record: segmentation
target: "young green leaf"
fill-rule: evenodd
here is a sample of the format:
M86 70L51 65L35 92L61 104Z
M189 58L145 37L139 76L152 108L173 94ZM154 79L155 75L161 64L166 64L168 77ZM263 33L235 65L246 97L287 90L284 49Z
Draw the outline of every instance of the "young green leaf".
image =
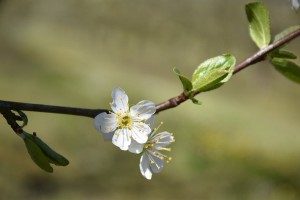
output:
M192 78L193 90L193 92L201 92L210 90L215 89L219 87L223 84L229 80L232 75L235 64L235 57L228 54L223 55L211 58L201 63L195 71Z
M292 59L296 59L297 57L296 55L288 51L280 49L279 49L272 51L270 54L271 58L276 58L274 57L279 58Z
M191 81L180 73L179 69L175 68L173 68L173 72L178 76L183 86L184 92L186 94L192 90L193 88Z
M190 98L193 103L197 105L202 105L202 102L201 102L195 98L193 97Z
M296 31L300 29L300 25L294 25L296 26L292 26L275 35L273 43L274 42L275 42L283 38L291 33Z
M279 58L273 58L271 61L271 62L277 71L278 71L283 75L291 80L296 82L300 84L300 67L296 64L292 62L285 59Z
M51 173L53 172L53 168L51 167L47 158L36 143L33 141L31 137L27 137L27 135L23 135L25 136L23 140L24 140L27 150L31 158L34 162L37 165L42 169L46 171Z
M24 124L20 125L21 128L25 127L28 123L28 119L25 113L19 110L15 110L19 115L19 116L21 119L23 123Z
M270 29L270 25L269 12L265 5L259 2L253 2L255 3L250 3L245 6L245 9L247 17L249 23L250 35L252 39L260 49L264 48L266 46L270 43L271 38Z
M41 150L44 154L49 160L49 162L59 166L65 166L69 164L69 162L66 158L59 154L48 146L48 145L39 138L37 136L33 135L32 138L35 143L39 146Z

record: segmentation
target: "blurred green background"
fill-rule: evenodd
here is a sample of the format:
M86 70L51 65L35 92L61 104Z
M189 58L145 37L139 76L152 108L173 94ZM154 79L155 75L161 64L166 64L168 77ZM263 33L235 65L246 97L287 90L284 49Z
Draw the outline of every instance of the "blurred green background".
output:
M102 136L93 128L93 119L73 116L27 112L29 119L28 131L34 131L51 146L67 157L71 162L68 167L55 167L53 174L48 174L39 169L31 160L23 143L8 126L3 118L0 122L0 199L175 199L238 200L281 200L300 199L300 106L300 86L279 75L266 61L241 71L220 89L199 95L198 99L204 103L200 107L187 102L176 108L160 113L157 117L157 123L164 121L162 129L174 132L176 141L172 146L172 162L166 165L162 173L154 175L151 181L144 180L139 171L139 156L121 151L110 143L103 141ZM171 69L176 66L189 77L197 65L206 59L224 53L231 53L241 61L258 50L250 40L244 5L250 1L194 0L84 0L0 0L0 85L1 99L5 100L90 108L109 108L111 90L116 86L122 87L127 93L133 105L144 98L159 103L179 94L181 90L180 82ZM299 24L300 15L292 11L288 0L267 0L263 1L270 9L272 32L274 34L291 25ZM299 39L289 44L288 49L300 56Z

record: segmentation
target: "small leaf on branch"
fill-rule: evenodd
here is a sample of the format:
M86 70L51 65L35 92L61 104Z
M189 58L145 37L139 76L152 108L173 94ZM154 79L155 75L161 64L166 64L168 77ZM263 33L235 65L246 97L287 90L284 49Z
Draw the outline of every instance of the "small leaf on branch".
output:
M198 66L193 75L192 80L193 88L193 92L202 92L207 91L218 88L219 87L223 84L229 80L232 75L235 64L235 60L236 61L234 56L227 54L223 55L208 59Z
M195 98L193 97L190 98L193 103L197 105L202 105L202 102L201 102Z
M188 94L193 88L191 81L186 77L182 75L181 74L179 70L178 68L177 70L176 66L174 69L173 67L173 72L178 76L183 86L184 92L186 94Z
M42 169L46 171L51 173L53 172L53 168L51 167L47 158L36 143L32 140L32 138L25 135L24 141L28 152L31 158L34 162L37 165Z
M300 84L300 67L296 64L295 63L285 59L279 58L273 58L271 61L271 62L277 71L278 71L283 75L291 80Z
M21 119L23 123L24 124L20 125L21 128L25 127L28 123L28 119L25 113L19 110L15 110L19 115L19 116Z
M39 138L34 134L34 135L30 134L26 132L23 132L23 139L25 143L27 149L32 159L39 167L47 172L53 172L53 168L51 167L50 163L60 166L65 166L69 164L69 161L61 155L56 152L52 149L45 143Z
M247 15L247 18L249 23L250 35L252 39L260 49L261 49L267 46L270 42L271 38L270 29L270 25L269 12L266 6L263 4L259 2L253 2L255 3L250 3L245 6L245 10Z
M291 33L296 31L300 29L300 25L294 25L296 26L292 26L288 28L287 28L281 32L275 35L274 39L274 43L275 42L283 38Z
M270 54L271 57L274 58L276 57L277 58L294 59L298 58L297 57L296 55L288 51L280 49L279 49L272 51Z
M48 157L50 163L52 163L59 166L65 166L69 164L69 161L61 155L59 154L48 146L48 145L39 138L37 136L33 135L33 140L40 148L45 155L46 156Z

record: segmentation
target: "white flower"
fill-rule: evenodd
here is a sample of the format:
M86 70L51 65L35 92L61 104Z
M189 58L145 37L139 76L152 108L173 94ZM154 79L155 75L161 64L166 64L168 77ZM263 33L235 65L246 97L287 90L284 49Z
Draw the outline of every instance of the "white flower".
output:
M292 7L294 10L298 10L300 6L300 1L298 0L291 0Z
M117 87L112 91L113 102L110 105L112 110L109 114L105 113L101 113L95 117L94 124L95 128L99 131L103 133L105 139L111 139L113 144L117 146L122 150L128 150L129 146L133 140L141 144L146 142L151 131L149 123L152 123L154 116L153 116L156 111L155 104L150 101L144 100L129 108L128 101L128 97L124 91L121 88Z
M159 173L163 168L165 160L168 163L171 159L171 157L169 157L161 153L160 151L171 151L171 148L166 147L168 146L173 142L175 142L174 135L166 131L155 134L155 130L150 136L148 141L147 142L143 147L144 148L144 152L140 160L140 165L139 163L141 173L146 179L150 180L152 177L152 172L155 173ZM142 151L141 146L140 144L135 144L137 147L134 149L140 149L140 151Z

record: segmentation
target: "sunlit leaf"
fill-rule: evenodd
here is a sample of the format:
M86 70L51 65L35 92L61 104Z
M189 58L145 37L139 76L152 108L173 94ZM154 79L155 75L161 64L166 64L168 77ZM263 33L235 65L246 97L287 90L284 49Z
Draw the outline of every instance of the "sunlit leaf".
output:
M198 66L198 67L195 71L192 78L193 90L195 92L201 92L210 90L215 89L223 84L229 80L232 75L233 70L235 65L235 57L228 54L223 55L208 59Z
M173 68L173 72L177 75L178 75L179 78L183 86L184 92L187 93L192 90L193 87L191 82L188 78L184 76L180 73L179 69L175 68Z
M269 44L271 39L270 29L270 25L269 12L265 5L259 2L253 2L255 3L250 3L245 6L245 12L246 10L247 18L249 23L250 35L252 39L260 49L263 48Z

